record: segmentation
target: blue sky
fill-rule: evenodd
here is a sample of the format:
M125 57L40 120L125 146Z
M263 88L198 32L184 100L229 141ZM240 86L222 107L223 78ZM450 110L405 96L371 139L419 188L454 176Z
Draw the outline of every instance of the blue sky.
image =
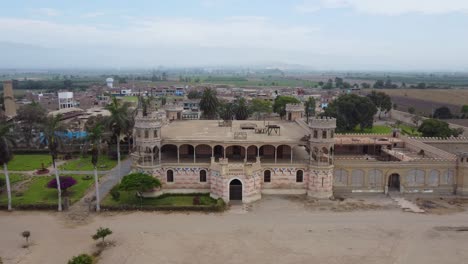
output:
M52 1L22 0L2 3L0 15L0 67L155 67L159 66L262 65L301 64L317 70L468 70L468 0L304 0L288 1L270 0L230 1L226 0L162 1L138 0L131 1L115 0L58 0Z

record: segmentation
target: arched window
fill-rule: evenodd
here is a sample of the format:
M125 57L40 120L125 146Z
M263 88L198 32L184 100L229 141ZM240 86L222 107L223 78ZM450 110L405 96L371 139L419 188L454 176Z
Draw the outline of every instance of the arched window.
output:
M207 180L206 174L206 170L202 170L199 172L200 182L206 182Z
M264 173L264 182L271 182L271 171L269 170L265 170Z
M300 183L303 182L303 172L302 170L298 170L296 173L296 182Z
M167 178L167 182L174 182L174 174L173 170L168 170L166 173Z

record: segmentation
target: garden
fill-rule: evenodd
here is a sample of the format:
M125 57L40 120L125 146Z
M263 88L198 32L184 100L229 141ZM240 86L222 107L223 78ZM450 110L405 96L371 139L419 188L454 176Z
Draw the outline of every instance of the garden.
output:
M168 194L170 193L163 194L157 197L143 197L142 193L149 192L156 188L160 188L161 184L159 180L147 174L141 173L133 173L124 177L119 185L114 186L110 193L106 196L102 202L101 207L108 210L170 210L205 211L223 211L226 205L222 199L214 199L210 197L208 193Z
M10 176L12 187L12 202L13 208L19 209L24 208L40 209L47 208L54 209L57 205L57 199L58 201L55 177L49 176L36 176L30 177L17 174L11 174ZM90 175L72 175L70 176L60 176L61 180L62 194L63 198L67 197L71 204L77 201L83 197L88 189L94 184L94 178ZM7 196L6 191L0 191L0 207L7 205ZM4 179L4 175L0 175L0 180Z
M51 156L48 154L15 154L12 160L8 162L8 169L11 171L33 171L42 168L42 164L46 168L50 166L51 166L52 162Z
M91 161L91 156L83 157L82 155L81 157L68 161L64 164L60 166L59 167L60 170L73 171L93 171L94 169L93 165ZM100 171L106 171L110 170L116 166L118 161L110 158L106 155L102 155L100 156L99 156L97 168ZM123 160L126 157L122 157Z

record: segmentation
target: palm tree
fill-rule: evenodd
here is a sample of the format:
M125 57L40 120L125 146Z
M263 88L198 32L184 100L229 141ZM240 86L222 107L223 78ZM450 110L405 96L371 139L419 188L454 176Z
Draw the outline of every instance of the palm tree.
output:
M246 102L245 98L241 98L237 100L235 104L235 115L237 120L244 120L248 119L249 115L249 109Z
M10 131L13 126L13 123L2 120L0 124L0 165L3 165L6 182L8 201L8 210L10 211L12 210L11 199L11 190L10 181L9 177L7 164L13 158L13 154L11 150L11 146L15 144L14 138L14 134Z
M99 185L97 169L98 160L99 156L99 152L101 141L101 140L103 133L103 126L100 124L96 124L95 126L91 128L88 132L88 137L87 135L88 142L92 144L92 148L91 151L92 155L92 159L91 159L94 169L94 174L96 193L96 211L100 213L100 202Z
M110 113L110 115L107 120L107 125L113 135L116 139L117 149L118 171L119 177L121 172L120 151L120 138L123 132L127 130L130 124L129 125L128 107L128 103L121 104L114 96L111 103L105 107Z
M62 115L58 115L54 116L50 116L46 118L43 129L44 139L48 147L51 156L57 184L58 198L58 211L62 211L62 207L61 196L62 194L58 169L56 165L56 161L58 154L59 145L61 144L62 138L56 133L65 130L64 126L61 123Z
M200 103L200 108L203 112L203 116L207 119L215 119L219 104L219 102L216 95L216 92L210 88L206 88L203 93L202 96Z
M309 120L309 116L313 115L315 114L315 110L316 104L315 99L313 97L309 97L305 104L305 111L307 120L307 124Z

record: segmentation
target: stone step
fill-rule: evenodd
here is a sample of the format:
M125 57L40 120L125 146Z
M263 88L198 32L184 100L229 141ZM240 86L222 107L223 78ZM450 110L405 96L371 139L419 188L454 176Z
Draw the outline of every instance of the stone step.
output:
M401 197L397 197L390 195L391 199L395 201L399 206L401 208L406 212L421 213L425 213L425 210L421 209L419 206L412 202L405 199L406 198Z

